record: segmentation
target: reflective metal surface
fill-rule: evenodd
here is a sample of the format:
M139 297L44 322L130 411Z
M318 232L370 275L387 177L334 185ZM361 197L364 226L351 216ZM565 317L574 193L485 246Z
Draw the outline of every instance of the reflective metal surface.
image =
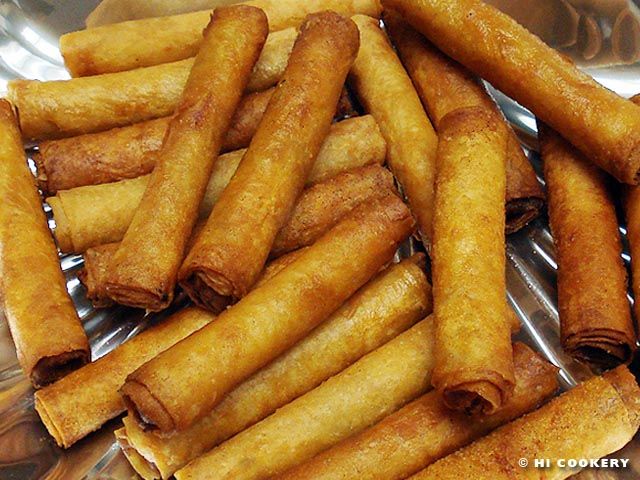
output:
M57 448L33 410L32 390L18 367L13 346L4 319L0 318L0 480L61 479L129 479L135 475L115 444L112 433L120 421L115 419L102 429L66 451ZM563 389L569 388L593 374L588 369L565 356L559 344L554 249L546 218L541 218L522 231L509 237L507 251L507 277L510 302L518 314L523 325L519 338L534 347L562 369L561 378ZM97 2L93 0L0 0L0 94L4 90L8 79L22 77L46 80L67 78L57 47L57 39L61 33L81 28L85 17ZM60 261L68 279L67 286L90 338L94 358L98 358L143 329L153 319L145 316L139 311L120 307L97 311L88 302L76 274L82 263L81 256L63 256ZM585 70L603 84L625 96L640 92L640 62L632 65L584 66ZM507 116L517 128L527 146L535 148L535 122L529 112L498 92L493 91ZM637 439L618 455L631 458L631 467L624 471L607 473L607 478L629 479L640 478L640 443ZM540 172L539 160L535 152L530 152L531 160ZM414 245L406 245L399 253L404 256L413 250ZM629 254L624 253L625 261L629 262Z

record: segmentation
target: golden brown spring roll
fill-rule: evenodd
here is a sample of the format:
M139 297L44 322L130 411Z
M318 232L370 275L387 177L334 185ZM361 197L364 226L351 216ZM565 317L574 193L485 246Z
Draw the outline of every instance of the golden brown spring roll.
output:
M106 289L106 285L109 272L109 267L113 256L119 247L119 242L114 242L87 249L83 254L84 263L83 268L79 270L77 276L81 283L85 287L87 298L91 301L94 308L104 308L112 306L114 302L108 295ZM228 306L228 300L218 296L206 309L218 313ZM192 245L195 238L203 226L203 222L199 222L195 226L189 239L187 246Z
M384 419L369 429L347 439L277 478L281 480L331 480L346 479L371 480L385 479L390 480L403 479L498 427L536 408L558 390L557 369L520 342L514 346L514 357L516 384L513 396L496 415L472 421L464 413L449 411L436 391L428 393Z
M222 479L249 480L270 478L330 447L341 440L360 431L383 418L430 388L429 382L433 366L433 349L427 346L433 344L433 325L431 318L427 318L314 389L283 407L270 416L193 461L175 473L177 480L203 480Z
M35 407L41 419L59 446L66 448L100 427L105 423L127 409L118 391L124 382L127 375L146 362L192 333L203 327L215 319L215 314L192 307L174 314L166 320L133 338L98 360L75 371L56 383L36 392L35 397Z
M627 237L632 258L631 263L631 283L634 299L640 299L640 262L633 258L640 258L640 189L636 187L628 187L625 192L624 205L625 216L627 225ZM640 301L635 300L634 306L636 317L640 319ZM636 95L631 100L640 106L640 95Z
M37 189L27 163L16 119L9 102L0 99L0 196L2 200L0 206L0 300L16 349L18 360L25 374L36 388L52 383L90 360L89 344L73 304L67 292L65 279L60 268L56 247L50 233Z
M179 278L181 287L193 298L214 293L241 299L254 284L265 263L278 231L284 224L302 190L328 132L348 72L358 51L359 41L357 28L350 20L331 11L310 15L303 25L282 80L272 98L250 145L233 177L213 208L206 225L180 267Z
M78 278L85 288L87 298L91 301L94 308L105 308L113 305L113 300L107 295L106 288L106 280L109 270L109 265L112 258L119 246L119 243L110 243L88 249L87 251L83 253L84 265L78 274Z
M371 165L345 172L305 190L298 200L289 218L276 237L270 256L277 257L283 254L311 244L332 227L342 218L360 204L366 201L384 196L395 191L392 174L379 165ZM84 267L77 275L87 290L87 296L96 308L108 307L113 303L106 293L106 282L111 258L118 248L118 243L111 243L87 249L84 253ZM204 226L203 222L197 224L189 242L191 246L195 241L195 231ZM266 270L277 268L271 261ZM200 306L207 308L208 303L204 302ZM216 302L217 307L227 306ZM264 282L264 271L260 280ZM293 256L287 255L290 261Z
M576 359L606 368L629 362L636 347L636 336L627 295L627 274L621 257L622 249L614 200L609 191L609 178L555 132L539 123L539 138L549 201L549 219L556 249L558 268L558 297L561 337L564 350Z
M393 175L386 169L377 165L371 165L348 171L338 175L331 179L313 186L305 190L298 200L287 221L278 233L271 249L271 255L276 256L311 244L343 217L358 205L365 201L384 196L395 190Z
M398 245L413 232L414 221L404 203L394 195L362 205L311 246L303 255L264 285L252 291L238 303L221 314L217 321L157 357L130 375L122 390L128 400L131 412L150 429L158 429L164 432L184 429L210 411L235 386L302 338L329 315L391 259Z
M64 139L41 142L38 147L38 151L33 157L37 167L39 187L48 195L54 194L59 190L64 190L86 185L102 184L140 176L151 172L155 164L156 156L152 154L160 149L171 117L164 117L159 119L151 120L102 132L82 135ZM226 152L244 148L248 146L258 126L274 90L270 89L265 91L253 93L244 97L235 113L222 145L221 151ZM355 111L346 91L344 89L335 117L339 119L354 115Z
M184 257L186 243L197 220L199 207L225 135L254 65L264 44L268 31L267 18L260 9L244 6L217 8L207 29L203 46L196 58L179 107L170 123L146 190L121 243L111 262L107 283L107 293L116 303L156 311L164 309L171 303L180 265ZM202 238L204 231L197 238Z
M24 138L38 140L73 136L102 131L143 121L172 115L180 102L181 97L195 59L187 59L181 61L128 71L85 78L58 81L12 80L8 87L8 95L18 110L21 129ZM273 86L280 80L297 34L294 28L270 34L245 88L250 92L262 91Z
M600 377L594 377L550 402L536 411L500 428L489 435L437 462L411 478L415 480L435 479L440 480L467 478L477 480L504 480L534 479L557 480L564 479L578 472L579 468L568 468L558 464L558 460L579 459L598 459L621 448L632 439L640 424L640 390L633 375L622 365ZM547 468L535 467L535 459L548 459L551 465ZM526 460L526 467L517 462L522 459Z
M86 186L58 192L56 196L46 199L52 208L56 225L54 235L62 252L81 253L91 247L122 240L146 188L149 176L101 185ZM374 119L370 115L347 120L334 124L325 140L311 172L307 178L307 185L327 180L344 171L371 164L382 164L385 158L386 144ZM204 198L200 206L200 217L206 219L217 200L235 172L245 152L241 150L220 156L215 163Z
M160 148L171 117L164 117L97 133L87 134L59 140L46 141L39 144L38 151L33 157L37 167L39 187L48 195L54 194L59 190L65 190L81 186L113 182L129 178L135 178L151 172L155 164L155 154ZM234 115L223 142L221 151L226 152L244 148L248 145L260 121L273 92L273 88L262 92L258 92L244 96Z
M375 117L388 144L387 160L409 201L409 205L417 219L419 228L427 248L430 244L433 212L433 190L435 175L437 137L422 106L410 79L392 48L385 34L380 28L378 20L360 15L353 18L359 27L361 38L361 48L350 75L350 81L366 111Z
M443 396L447 407L473 414L493 414L506 402L513 390L514 378L510 330L506 309L505 250L505 164L508 129L498 115L483 108L471 107L452 112L440 122L434 229L433 264L434 298L437 328L436 361L433 384Z
M461 65L447 57L439 51L427 40L396 15L390 13L385 15L385 24L390 35L424 105L436 129L444 116L457 109L477 106L498 113L498 108L486 90L472 74ZM506 233L512 233L523 227L532 220L539 216L544 205L544 193L531 164L524 153L514 131L510 128L507 151L506 216Z
M270 255L276 257L293 250L301 252L300 248L311 244L332 227L342 218L360 204L366 201L387 195L395 190L392 174L382 166L374 165L345 172L327 181L317 184L303 192L295 206L291 215L278 234ZM77 274L87 290L87 296L97 309L112 305L112 301L108 296L106 290L106 280L111 259L118 247L118 243L111 243L87 249L84 255L84 268ZM294 259L294 255L285 255L286 261L269 263L265 270L281 269ZM212 306L211 302L201 302L199 306L219 312L227 303L221 303L219 297L215 297L216 301ZM266 278L263 272L256 286ZM194 242L195 235L192 234L190 242Z
M142 464L137 470L146 478L168 478L178 469L223 441L271 414L277 409L319 385L328 378L338 373L362 356L384 344L428 314L432 308L430 288L423 271L424 255L417 255L388 268L364 286L338 310L298 344L230 392L216 408L188 429L167 438L161 438L152 432L145 432L129 416L125 420L126 431L120 433L120 442L129 459ZM145 475L147 469L154 473Z
M85 24L89 28L132 20L173 15L207 9L211 9L240 2L235 0L118 0L102 0L94 10L90 13L86 19Z
M60 49L68 69L73 77L116 72L181 60L195 55L199 50L202 40L202 30L207 24L210 14L209 10L192 13L126 22L69 33L60 37ZM331 10L346 16L350 16L359 13L379 17L381 12L379 0L307 0L303 2L296 0L255 0L244 3L264 10L268 18L271 31L281 30L290 27L298 27L308 14Z
M481 0L382 0L385 7L397 11L411 24L444 52L526 107L582 151L589 159L624 183L637 184L640 167L640 108L601 86L587 74L579 71L572 62L537 38L514 20Z

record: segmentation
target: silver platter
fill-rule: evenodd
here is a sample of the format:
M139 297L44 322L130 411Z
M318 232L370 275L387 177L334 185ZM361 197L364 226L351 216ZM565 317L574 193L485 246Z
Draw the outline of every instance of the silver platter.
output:
M66 451L57 447L34 412L31 387L19 369L5 319L0 317L0 480L60 479L130 479L136 476L114 442L113 432L120 423L118 418ZM523 327L518 339L532 346L561 369L560 377L562 388L567 389L594 374L589 369L566 356L560 347L557 304L555 255L547 218L543 217L507 239L507 276L509 300L520 317ZM29 78L47 80L68 78L57 47L58 39L62 33L82 28L87 15L97 4L97 0L0 0L0 95L6 91L6 82L13 78ZM90 338L93 358L99 358L146 327L154 318L145 316L139 311L122 307L96 311L86 299L84 290L77 278L77 271L83 264L80 256L61 256L61 264L67 278L67 286ZM640 63L622 66L583 66L584 70L606 86L627 97L640 92ZM498 92L493 91L504 112L522 136L523 143L531 148L529 155L534 166L540 171L539 157L535 151L535 120L528 111ZM606 478L622 480L640 478L640 438L612 457L631 459L630 467L622 471L608 471ZM626 247L623 257L628 267L630 258ZM630 1L630 7L637 13L637 6ZM621 234L626 237L625 227L621 225Z

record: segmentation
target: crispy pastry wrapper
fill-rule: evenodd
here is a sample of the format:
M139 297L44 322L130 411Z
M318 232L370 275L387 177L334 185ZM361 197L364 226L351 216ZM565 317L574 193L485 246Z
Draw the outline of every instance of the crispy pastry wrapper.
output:
M397 196L391 195L361 205L310 247L298 259L261 287L254 290L235 305L221 314L217 321L157 357L130 375L123 388L123 393L128 399L130 412L150 428L166 432L183 430L205 415L222 400L224 395L250 375L289 348L325 319L392 258L398 245L414 231L414 221L407 208ZM211 344L217 346L215 350L210 349Z
M146 432L130 417L125 418L125 429L118 434L125 453L136 469L145 478L168 478L177 470L218 444L266 417L301 395L311 390L333 375L338 373L364 355L384 344L421 319L431 311L432 305L429 285L424 274L424 255L417 255L386 269L365 285L324 322L294 347L231 391L216 408L188 429L164 439L152 432ZM290 258L291 254L280 258Z
M131 21L73 32L63 35L60 40L60 48L67 67L73 77L116 72L181 60L196 55L202 42L202 30L207 25L211 11L205 10L186 14ZM339 14L349 16L359 13L380 17L381 9L379 0L307 0L303 2L296 0L255 0L245 3L261 9L266 13L271 31L276 31L291 27L298 27L307 15L323 11L334 11Z
M118 391L124 382L127 375L146 362L192 333L203 327L215 319L214 314L192 307L181 311L123 344L100 359L73 372L61 380L36 392L35 399L35 407L47 429L59 446L67 448L90 433L98 429L105 423L125 411L126 407Z
M122 72L76 79L55 81L13 80L9 83L8 95L18 110L23 138L37 140L67 137L103 131L144 121L172 115L179 104L195 59L186 59L180 61ZM262 91L272 87L280 80L297 34L296 29L292 28L270 34L246 86L248 92Z
M547 45L507 15L480 0L382 0L384 7L396 11L444 52L526 107L584 153L592 161L623 183L638 184L640 166L640 108L600 85L586 73L582 72L567 58Z
M385 25L432 121L437 130L441 121L447 114L459 109L469 107L482 107L492 112L499 113L497 106L486 90L475 76L460 64L447 57L397 15L389 11L385 16ZM539 216L544 205L544 193L533 168L526 156L514 131L509 126L509 135L507 151L506 216L506 233L514 233Z
M224 137L247 83L252 68L257 60L268 33L267 18L261 10L246 6L232 6L216 9L206 31L204 44L196 58L179 107L170 123L146 190L123 239L112 259L107 280L107 293L116 303L156 311L164 309L171 303L180 265L184 257L185 247L198 217L198 208L205 194L205 190Z
M267 418L249 428L177 471L175 475L178 480L244 479L270 478L330 447L341 440L364 429L393 412L414 398L430 389L430 378L434 362L433 342L434 328L431 319L427 318L314 389L283 407Z
M627 225L627 236L632 257L631 266L631 285L635 299L640 298L640 262L634 260L634 258L639 258L640 254L640 190L636 187L628 187L625 193L624 204L624 208ZM635 302L634 306L636 318L640 318L640 302ZM637 95L631 99L636 104L640 105L640 95Z
M149 176L101 185L86 186L58 192L56 196L47 198L56 222L54 234L62 252L82 253L89 248L107 243L121 241L143 196ZM325 140L307 180L307 185L327 180L342 172L361 166L384 163L386 144L374 119L370 115L351 119L334 124ZM199 212L201 218L207 218L216 202L234 174L245 152L241 150L222 155L215 163Z
M362 15L352 17L359 27L361 38L361 48L350 75L350 81L365 110L374 116L388 144L387 161L408 199L410 207L416 218L426 246L430 243L433 213L433 190L435 179L437 136L422 106L410 79L392 48L385 34L380 28L378 20Z
M400 479L407 477L498 427L536 408L552 396L558 390L557 369L522 343L515 343L514 348L516 383L513 396L497 414L472 421L464 413L452 411L445 406L437 391L431 391L382 420L372 427L347 439L277 478L281 480L333 480L356 477L360 480L373 480L381 478Z
M277 234L285 222L302 190L328 132L349 70L358 51L359 41L357 28L350 20L332 12L309 15L302 27L283 77L237 170L215 205L205 227L183 262L179 274L180 284L192 298L213 293L241 299L253 285L264 266Z
M558 299L563 349L576 359L606 368L629 362L636 347L636 335L627 296L627 273L621 258L622 250L614 201L609 191L609 178L555 132L540 123L538 128L549 202L549 219L556 249L558 268Z
M102 132L82 135L64 139L41 142L38 146L38 151L33 157L37 167L39 187L48 195L54 194L59 190L65 190L81 186L113 182L129 178L134 178L150 173L155 165L155 155L162 145L171 117L164 117ZM230 127L225 136L221 151L226 152L244 148L248 145L260 121L273 92L273 88L265 91L247 95L242 100L232 119Z
M37 167L39 187L49 196L59 191L86 185L102 184L140 176L150 173L155 165L157 152L160 148L171 117L164 117L106 131L57 140L41 142L38 146L38 151L33 157ZM228 152L247 147L259 125L274 90L270 89L244 96L235 113L222 145L221 152ZM339 120L356 114L347 92L344 90L335 116Z
M505 200L507 128L499 116L482 108L470 107L452 112L440 122L440 133L434 226L433 265L434 297L437 329L436 364L432 384L442 393L446 406L472 414L493 414L508 400L513 389L514 381L510 328L506 307L505 252Z
M265 271L273 272L281 270L302 253L301 247L310 245L361 203L390 194L395 191L392 174L376 164L345 172L331 179L308 188L300 197L289 218L278 234L271 252L271 257L277 257L291 251L291 253L269 263L255 286L265 281ZM87 290L87 296L96 308L108 307L113 303L106 293L106 280L111 258L119 246L116 242L90 248L84 253L84 267L78 275ZM208 299L193 295L198 305L217 313L227 306L231 299L218 295ZM194 228L189 244L195 243L195 231L200 231L204 225L203 221Z
M395 192L394 179L391 173L386 169L378 165L370 165L342 173L324 182L316 184L305 190L296 203L287 221L279 231L272 246L271 255L278 256L282 254L313 243L326 231L357 206L366 201L387 195L391 192Z
M623 365L599 377L594 377L551 401L536 411L500 428L489 435L439 461L412 477L412 480L436 479L441 480L466 478L494 480L544 479L564 479L576 473L577 469L564 469L556 465L557 459L582 458L593 459L600 458L620 449L633 438L640 424L640 390L633 375ZM552 467L543 469L535 468L534 459L549 459ZM517 461L522 458L528 460L528 466L522 468Z
M57 250L48 228L40 197L28 167L16 119L9 102L0 99L0 196L2 200L0 208L0 301L16 350L20 366L33 385L38 388L53 382L90 361L90 351L88 341L73 304L67 292L65 279L60 267Z

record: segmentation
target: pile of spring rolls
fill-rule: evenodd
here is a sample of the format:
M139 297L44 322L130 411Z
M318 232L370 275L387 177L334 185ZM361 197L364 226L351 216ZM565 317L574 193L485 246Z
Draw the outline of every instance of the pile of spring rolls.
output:
M616 205L623 205L632 255L640 252L640 105L603 88L506 14L479 0L258 0L235 4L222 0L206 2L208 10L106 24L63 35L59 45L72 79L61 81L14 80L0 109L0 297L21 366L35 388L35 409L56 443L66 449L126 411L115 437L134 469L145 479L501 479L566 478L578 472L556 459L597 459L623 448L640 428L640 388L628 367L638 342L629 304ZM557 396L559 370L526 345L512 339L520 324L506 299L505 238L539 216L545 202L542 187L516 135L481 82L484 78L537 115L550 224L557 251L560 334L565 352L602 373ZM149 328L92 363L88 340L67 290L58 253L83 254L84 266L79 277L96 309L121 304L155 313L172 308ZM26 162L24 142L37 143L35 180ZM399 256L413 235L425 252ZM634 294L640 298L640 262L632 262ZM39 190L50 207L55 225L49 229ZM179 309L178 291L187 295L191 304ZM546 468L536 468L536 458L550 461Z

